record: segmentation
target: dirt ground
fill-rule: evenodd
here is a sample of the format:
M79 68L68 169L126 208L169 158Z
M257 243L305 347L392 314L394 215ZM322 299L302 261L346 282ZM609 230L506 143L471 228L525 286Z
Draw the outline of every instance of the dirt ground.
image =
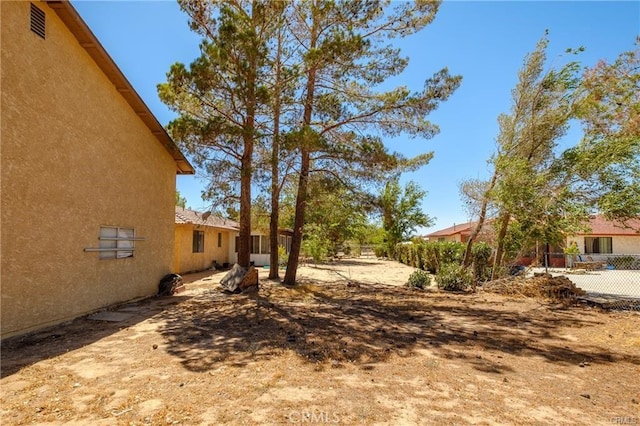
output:
M120 322L81 318L64 325L2 343L1 424L181 425L202 424L347 424L351 425L504 424L640 424L640 314L627 312L605 312L585 306L566 307L536 299L510 298L489 293L463 294L411 290L402 287L413 269L388 260L353 259L327 265L301 267L299 285L292 289L266 279L267 271L261 270L261 289L258 295L227 295L220 292L221 272L186 276L187 291L176 296L150 299L113 308L108 312Z

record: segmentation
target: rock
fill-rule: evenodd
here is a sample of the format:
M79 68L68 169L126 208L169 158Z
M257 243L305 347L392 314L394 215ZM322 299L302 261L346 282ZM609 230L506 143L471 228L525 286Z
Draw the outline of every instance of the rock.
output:
M244 292L246 293L258 291L258 272L256 268L252 266L245 268L238 264L234 264L230 271L221 279L220 283L225 291L232 293L237 293Z
M590 394L586 394L586 393L584 394L579 395L583 397L585 397L583 398L589 399L591 398Z

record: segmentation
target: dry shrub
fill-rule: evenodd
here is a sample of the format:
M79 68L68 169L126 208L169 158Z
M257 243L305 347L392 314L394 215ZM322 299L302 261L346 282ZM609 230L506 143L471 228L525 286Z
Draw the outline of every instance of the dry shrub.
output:
M533 277L526 278L522 277L510 277L489 282L484 285L485 292L486 291L503 295L550 299L563 301L572 300L587 293L575 285L571 280L564 276L551 277L551 274L538 274Z

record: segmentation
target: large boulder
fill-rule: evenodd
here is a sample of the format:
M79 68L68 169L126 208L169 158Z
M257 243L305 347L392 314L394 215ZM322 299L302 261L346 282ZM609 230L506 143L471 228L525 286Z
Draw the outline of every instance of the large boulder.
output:
M230 271L221 279L220 283L225 291L232 293L245 293L258 291L258 271L253 265L246 269L238 264L234 264Z

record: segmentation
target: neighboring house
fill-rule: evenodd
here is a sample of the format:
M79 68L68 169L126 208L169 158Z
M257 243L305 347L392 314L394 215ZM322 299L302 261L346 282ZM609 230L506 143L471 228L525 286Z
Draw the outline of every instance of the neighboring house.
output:
M235 264L235 257L233 251L235 247L235 237L239 228L237 222L207 213L202 213L179 207L175 207L175 239L174 262L174 272L181 274L209 269L215 264L222 266L228 266L232 259Z
M477 222L466 222L468 223L456 224L452 226L426 235L421 237L430 241L441 242L459 242L466 243L472 233ZM479 241L488 241L492 239L492 232L491 221L487 221L477 239Z
M640 219L632 220L627 223L627 227L621 224L610 221L600 215L590 217L589 225L590 231L572 236L567 238L567 247L575 242L581 254L588 255L597 258L604 258L607 254L626 255L640 255Z
M239 223L229 219L225 219L207 212L200 212L179 207L175 207L175 233L174 272L182 274L210 269L216 264L223 267L228 266L237 262L237 253L239 230ZM250 260L256 266L265 266L270 264L270 243L268 235L259 231L252 231L250 251ZM279 232L279 244L285 248L286 253L290 253L292 232L282 228Z
M426 235L422 238L428 239L430 241L443 242L447 241L456 242L466 242L473 230L473 228L476 224L476 222L468 222L461 224L455 224L452 226Z
M72 6L66 1L11 2L1 1L0 5L1 33L1 179L1 322L0 337L5 338L71 319L117 303L156 294L161 277L173 271L175 174L193 174L194 170Z
M256 266L268 266L270 263L270 242L268 233L257 231L252 231L250 251L250 261ZM278 241L280 246L284 247L287 254L290 253L293 231L286 229L279 229ZM232 262L236 263L237 255L237 232L234 246L234 250L232 254Z
M606 261L608 255L640 255L640 219L629 221L626 226L608 220L601 215L591 216L588 226L590 231L567 237L566 242L567 247L575 243L580 251L581 255L587 255L598 261ZM467 242L476 222L468 222L440 230L423 236L430 241L444 241ZM541 243L528 254L518 259L518 263L526 265L536 262L544 263L545 244ZM550 255L548 259L550 266L561 267L565 266L565 258L561 247L549 247ZM483 229L477 240L491 243L493 239L491 226L489 222Z

